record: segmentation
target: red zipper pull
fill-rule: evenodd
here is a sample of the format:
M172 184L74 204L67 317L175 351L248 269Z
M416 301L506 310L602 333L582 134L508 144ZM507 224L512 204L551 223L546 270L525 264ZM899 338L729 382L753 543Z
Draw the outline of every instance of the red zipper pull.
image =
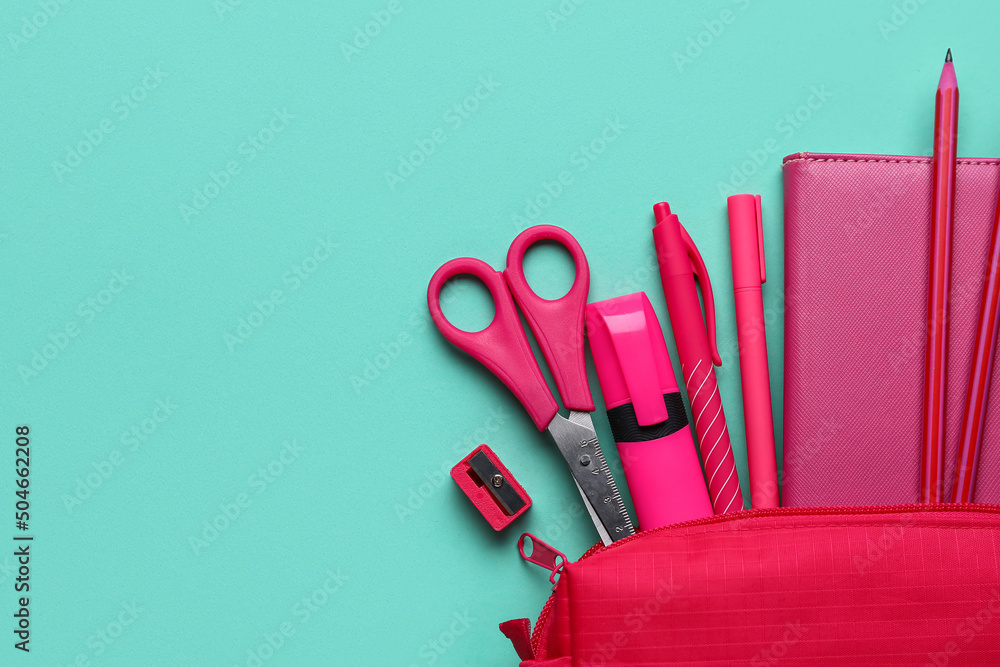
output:
M549 580L554 586L557 577L568 560L565 555L530 533L523 533L519 539L518 548L523 559L547 569L551 572ZM530 540L529 546L532 553L528 554L525 551L525 544L526 538Z

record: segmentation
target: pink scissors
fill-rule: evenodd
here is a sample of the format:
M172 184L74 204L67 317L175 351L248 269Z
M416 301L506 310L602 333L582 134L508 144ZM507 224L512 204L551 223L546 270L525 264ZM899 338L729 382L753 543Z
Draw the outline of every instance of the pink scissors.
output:
M597 438L590 414L595 408L587 377L584 353L584 317L590 278L588 262L582 248L573 236L561 228L549 225L539 225L525 230L516 237L508 250L506 271L498 272L481 260L470 258L453 259L439 268L432 277L428 289L428 304L433 321L446 339L481 362L511 390L525 408L538 429L548 431L565 459L603 542L609 544L635 532ZM567 294L556 300L541 299L529 286L523 271L524 254L529 247L543 240L557 241L571 253L576 271L573 284ZM450 323L440 308L440 292L446 281L458 275L470 275L482 280L494 300L495 314L491 323L479 332L462 331ZM546 382L521 325L517 307L525 316L548 364L569 415L565 418L558 413L559 407Z

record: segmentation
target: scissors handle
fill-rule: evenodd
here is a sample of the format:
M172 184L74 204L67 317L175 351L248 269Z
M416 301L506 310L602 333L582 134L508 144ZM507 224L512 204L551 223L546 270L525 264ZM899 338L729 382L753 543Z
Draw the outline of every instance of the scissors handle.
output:
M428 304L432 319L446 339L481 362L511 390L526 409L538 429L545 430L559 409L549 389L527 340L515 305L502 274L480 260L472 258L458 258L445 263L433 275L428 287ZM458 275L470 275L479 279L486 285L494 301L495 315L490 324L483 330L476 332L467 332L456 327L447 320L440 306L440 292L447 280Z
M554 225L538 225L521 232L511 244L507 257L507 267L503 274L511 291L539 343L554 378L565 407L572 410L591 412L595 409L587 377L584 350L584 319L590 279L588 262L581 246L569 232ZM524 256L527 249L536 243L545 240L554 241L564 246L572 256L576 272L573 284L565 296L553 300L547 300L537 295L528 284L523 268Z

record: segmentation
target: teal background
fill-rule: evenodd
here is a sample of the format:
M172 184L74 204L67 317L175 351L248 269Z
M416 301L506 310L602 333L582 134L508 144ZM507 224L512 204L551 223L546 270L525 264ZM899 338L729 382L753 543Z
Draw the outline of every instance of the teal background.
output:
M699 244L714 282L724 365L718 373L745 490L746 472L724 195L742 191L762 193L769 281L765 287L772 383L779 431L782 377L782 217L780 159L796 151L930 154L934 90L945 50L952 47L962 91L961 155L1000 155L996 3L870 2L561 3L503 3L419 2L355 1L342 3L184 0L156 5L92 0L9 0L0 11L3 132L0 179L6 212L0 225L2 376L1 541L14 534L14 426L31 427L32 653L16 651L6 630L0 664L91 665L510 665L517 659L496 623L538 613L550 591L543 571L521 562L514 545L520 532L533 531L575 558L597 539L559 455L497 380L445 342L426 317L426 281L443 260L469 254L500 268L528 204L565 171L573 180L530 221L569 228L589 254L592 301L645 289L665 325L666 314L651 244L652 204L667 199ZM485 440L533 495L534 507L514 527L495 535L445 475L451 465ZM570 284L570 260L556 248L542 247L529 253L529 276L544 296L556 296ZM490 311L482 290L459 282L446 311L463 326L485 325ZM12 628L14 546L0 551L0 612ZM412 173L390 187L386 175L431 136L443 139ZM599 155L581 157L610 119L623 127ZM450 110L477 92L481 78L497 84L465 118ZM354 52L345 49L374 17L392 18ZM594 418L614 468L621 472L601 409ZM98 144L68 171L59 167L74 146ZM260 303L269 316L242 327Z

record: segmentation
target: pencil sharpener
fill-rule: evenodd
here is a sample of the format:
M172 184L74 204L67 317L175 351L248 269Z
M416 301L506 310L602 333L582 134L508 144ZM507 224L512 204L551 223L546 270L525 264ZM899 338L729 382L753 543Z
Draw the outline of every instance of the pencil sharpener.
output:
M498 532L506 527L531 506L531 499L495 454L487 445L483 444L474 450L451 469L451 476L460 488L492 527Z

